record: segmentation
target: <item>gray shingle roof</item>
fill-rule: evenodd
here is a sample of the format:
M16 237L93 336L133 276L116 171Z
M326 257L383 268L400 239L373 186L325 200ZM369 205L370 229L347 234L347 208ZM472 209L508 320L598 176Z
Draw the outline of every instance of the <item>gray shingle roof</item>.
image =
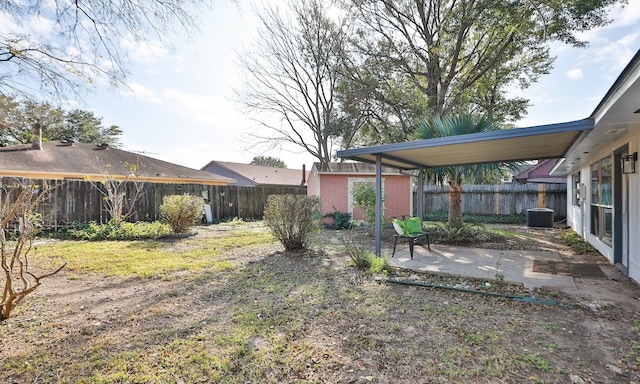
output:
M164 183L194 183L214 185L225 185L234 180L213 173L197 170L134 153L103 145L54 141L43 143L43 150L33 149L31 144L9 146L0 148L0 176L19 176L31 178L61 179L68 178L87 178L95 180L100 180L107 176L119 179L126 179Z
M217 161L211 161L201 169L221 174L238 180L238 185L271 185L298 186L302 185L303 171L298 169L281 168L231 162ZM308 171L306 171L305 180L308 178Z

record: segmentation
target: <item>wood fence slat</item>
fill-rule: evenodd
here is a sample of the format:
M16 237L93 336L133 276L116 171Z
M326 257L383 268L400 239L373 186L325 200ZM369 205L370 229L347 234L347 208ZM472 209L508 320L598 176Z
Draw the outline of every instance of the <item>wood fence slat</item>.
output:
M262 220L265 205L269 194L306 194L306 187L293 186L289 187L265 186L251 187L225 186L208 186L196 184L161 184L145 183L144 195L135 203L135 219L147 221L159 220L159 208L165 195L188 194L205 197L205 202L211 206L213 219L217 221L236 217L246 220ZM476 214L500 214L504 215L525 214L529 208L538 208L541 201L545 203L546 207L554 210L555 217L561 218L566 217L567 199L565 184L549 184L540 189L537 184L504 184L502 185L463 185L463 213ZM103 194L97 189L102 185L81 180L32 180L5 177L0 179L0 186L6 187L21 182L29 182L40 185L47 184L52 187L50 198L45 200L38 208L38 212L42 213L47 227L63 226L76 222L91 222L104 223L110 220L105 209ZM428 217L430 212L448 209L448 187L429 185L424 188L425 200L423 217ZM0 206L5 207L10 203L4 191L0 190ZM133 190L132 183L128 187L130 197Z
M537 184L502 184L500 185L463 185L462 204L463 213L488 215L495 214L507 215L524 214L531 208L543 208L539 205L543 203L545 208L553 209L555 217L566 218L567 200L565 184L546 184L544 188L540 188ZM430 212L448 210L449 192L448 186L427 185L424 189L424 210L421 217L428 217Z
M162 198L169 195L184 194L206 197L205 202L211 206L214 220L223 220L237 217L246 220L255 220L262 219L267 196L273 194L306 194L306 187L288 187L266 186L249 187L227 186L211 186L196 184L163 184L145 183L143 195L135 202L135 214L134 219L148 221L158 220L160 215L159 208L162 203ZM0 187L6 187L21 182L42 185L47 184L52 187L50 198L45 200L36 210L42 213L47 227L65 226L75 222L86 223L90 222L105 223L110 219L105 209L104 195L96 188L103 188L100 183L92 183L82 180L32 180L21 178L2 177L0 181ZM10 203L4 191L0 188L0 207ZM133 196L134 186L132 182L127 187L127 196Z

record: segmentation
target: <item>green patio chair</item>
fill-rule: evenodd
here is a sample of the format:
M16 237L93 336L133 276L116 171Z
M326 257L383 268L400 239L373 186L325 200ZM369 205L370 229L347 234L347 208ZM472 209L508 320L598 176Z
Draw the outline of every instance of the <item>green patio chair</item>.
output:
M407 238L409 241L409 245L411 260L413 257L414 245L418 244L424 246L424 241L426 241L428 250L431 252L428 233L423 228L421 219L418 217L403 217L403 221L393 217L392 222L396 234L394 236L394 242L392 258L395 254L397 242L399 238Z

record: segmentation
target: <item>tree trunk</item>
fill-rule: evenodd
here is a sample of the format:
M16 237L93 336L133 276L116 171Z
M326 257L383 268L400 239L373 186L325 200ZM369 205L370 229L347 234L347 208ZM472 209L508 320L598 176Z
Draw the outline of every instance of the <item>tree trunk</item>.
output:
M463 226L462 205L462 188L460 184L453 182L449 182L449 203L448 220L448 224L453 227L459 228Z

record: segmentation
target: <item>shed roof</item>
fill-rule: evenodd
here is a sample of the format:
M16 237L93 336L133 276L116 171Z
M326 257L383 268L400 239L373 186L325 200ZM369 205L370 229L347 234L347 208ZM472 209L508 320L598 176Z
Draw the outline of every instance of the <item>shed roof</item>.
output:
M34 149L31 144L14 145L0 148L0 175L7 176L50 179L79 179L102 180L107 176L116 179L154 182L159 183L190 183L212 185L225 185L235 180L215 174L186 167L104 145L99 145L83 143L61 142L43 142L42 150Z

